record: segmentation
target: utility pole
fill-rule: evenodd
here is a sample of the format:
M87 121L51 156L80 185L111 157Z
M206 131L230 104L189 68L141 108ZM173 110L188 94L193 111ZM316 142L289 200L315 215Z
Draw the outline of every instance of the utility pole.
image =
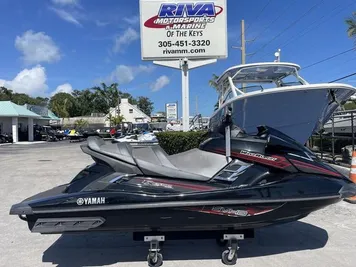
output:
M245 24L243 19L241 22L241 64L245 64L246 62L246 48L245 31Z
M241 46L232 46L232 48L236 49L240 49L241 51L241 64L246 64L246 56L252 54L246 54L246 42L250 42L255 40L246 40L245 25L245 21L243 20L241 20ZM242 90L244 93L245 91L245 84L241 84Z
M120 91L118 94L118 110L117 108L118 112L118 118L120 115L120 106L121 100Z
M118 99L117 114L117 118L119 118L120 114L120 108L121 98L119 88L118 91ZM122 133L122 121L120 124L120 129Z
M232 48L236 49L240 49L241 51L241 64L246 64L246 47L245 30L245 23L243 19L241 22L241 46L232 46Z

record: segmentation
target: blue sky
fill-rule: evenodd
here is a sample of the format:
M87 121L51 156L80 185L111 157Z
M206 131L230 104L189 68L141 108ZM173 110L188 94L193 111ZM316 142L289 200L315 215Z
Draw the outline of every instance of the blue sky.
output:
M141 61L139 31L139 0L47 0L25 1L1 0L0 35L1 48L0 53L0 84L19 92L25 92L35 96L49 96L55 91L68 91L89 88L95 85L101 80L119 82L121 89L135 96L148 96L154 103L156 111L163 110L166 102L181 101L181 71L153 65L151 61ZM347 35L344 21L356 8L356 2L352 0L253 0L228 0L228 36L229 54L227 59L220 59L217 63L190 71L190 84L191 114L195 113L195 100L198 95L198 109L204 115L210 115L217 98L215 91L207 85L213 73L220 74L226 69L241 62L240 50L230 48L240 45L240 20L245 19L247 39L258 37L254 42L247 44L247 53L258 52L252 57L247 57L247 63L275 60L273 54L278 48L282 48L282 61L294 62L304 67L353 47L354 43ZM310 82L326 82L356 72L356 51L352 51L333 59L301 71L301 75ZM341 81L356 86L356 76ZM261 14L261 9L270 2ZM303 16L313 6L313 10Z

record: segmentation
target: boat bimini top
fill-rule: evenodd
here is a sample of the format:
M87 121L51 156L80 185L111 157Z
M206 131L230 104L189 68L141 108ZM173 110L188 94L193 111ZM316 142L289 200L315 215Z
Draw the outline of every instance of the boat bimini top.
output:
M226 100L246 93L246 89L254 87L255 89L262 91L267 88L263 88L261 84L273 84L273 88L297 85L306 85L310 84L299 75L300 66L294 63L276 62L267 62L265 63L258 63L239 65L229 68L216 80L217 88L219 95L219 106L223 104ZM242 84L241 89L236 86L236 84ZM252 84L252 86L246 86L246 84ZM292 82L291 83L290 78L294 78Z

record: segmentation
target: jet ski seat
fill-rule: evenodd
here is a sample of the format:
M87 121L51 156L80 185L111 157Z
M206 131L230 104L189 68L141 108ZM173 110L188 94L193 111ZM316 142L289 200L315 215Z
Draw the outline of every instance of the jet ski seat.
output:
M197 149L193 149L185 152L169 156L160 146L156 145L140 148L134 148L129 144L124 142L112 144L107 144L102 138L92 136L88 138L88 147L93 150L101 154L109 156L118 160L118 164L122 161L133 165L137 165L142 172L146 175L150 175L191 180L206 181L210 180L213 176L226 166L228 163L225 156Z
M91 149L101 154L110 156L118 160L123 161L130 164L136 165L136 163L132 156L132 148L129 144L124 142L115 144L116 145L107 143L101 138L97 136L91 136L87 138L88 146Z

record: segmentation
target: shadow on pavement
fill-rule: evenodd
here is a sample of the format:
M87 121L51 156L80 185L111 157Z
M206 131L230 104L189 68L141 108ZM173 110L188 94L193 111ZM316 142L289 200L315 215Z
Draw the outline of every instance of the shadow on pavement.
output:
M145 262L148 250L149 243L133 241L131 234L113 233L88 233L84 234L64 234L50 247L44 252L42 261L52 263L62 267L96 266L100 266L124 262ZM238 253L238 258L246 258L285 253L289 252L316 249L324 247L328 240L328 234L324 229L302 222L294 222L292 223L256 230L255 239L247 239L239 243L240 249ZM167 241L162 248L162 252L164 261L177 260L206 260L213 259L220 260L222 251L226 248L218 246L214 240L187 240L185 241Z

